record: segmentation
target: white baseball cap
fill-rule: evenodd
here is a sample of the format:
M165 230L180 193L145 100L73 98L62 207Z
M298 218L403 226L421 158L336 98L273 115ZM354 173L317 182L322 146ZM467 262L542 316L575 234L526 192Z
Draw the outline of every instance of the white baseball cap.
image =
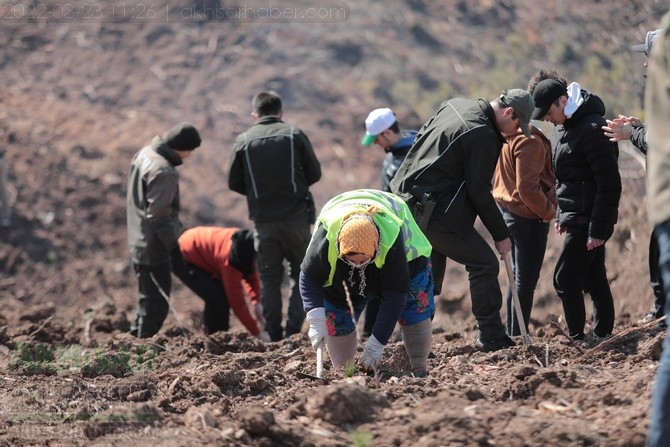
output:
M366 129L366 133L361 142L362 145L369 146L373 144L377 136L378 135L388 129L397 121L394 112L389 108L378 108L369 113L365 121Z

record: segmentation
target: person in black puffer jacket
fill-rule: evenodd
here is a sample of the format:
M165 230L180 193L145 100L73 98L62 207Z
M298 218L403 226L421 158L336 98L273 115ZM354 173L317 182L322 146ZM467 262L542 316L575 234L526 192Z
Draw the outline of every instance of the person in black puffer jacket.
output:
M575 81L567 86L558 79L545 79L535 86L533 93L536 108L533 114L533 119L543 119L557 126L557 138L554 149L553 162L557 180L558 207L555 228L558 233L567 235L554 274L554 287L562 302L569 334L573 339L580 340L586 338L584 334L586 315L583 293L589 293L594 305L593 337L602 338L611 335L614 324L614 306L605 265L605 243L612 236L618 215L618 207L621 194L621 180L618 168L618 146L605 136L601 128L606 124L604 103L599 97L583 89Z

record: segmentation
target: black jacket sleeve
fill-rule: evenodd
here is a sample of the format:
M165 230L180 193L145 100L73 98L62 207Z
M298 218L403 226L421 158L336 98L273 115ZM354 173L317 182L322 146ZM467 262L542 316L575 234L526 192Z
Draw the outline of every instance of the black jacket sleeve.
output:
M644 124L633 126L631 134L630 139L634 146L639 149L642 153L646 155L647 151L647 134L646 127Z

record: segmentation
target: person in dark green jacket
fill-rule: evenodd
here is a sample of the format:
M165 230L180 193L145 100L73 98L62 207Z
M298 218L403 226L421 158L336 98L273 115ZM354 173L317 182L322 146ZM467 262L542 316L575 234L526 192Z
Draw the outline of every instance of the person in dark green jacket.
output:
M526 136L530 136L529 123L534 107L533 99L524 89L505 90L493 101L457 98L444 102L435 115L426 122L420 130L411 149L391 183L391 190L411 203L429 194L435 207L426 227L422 229L433 247L431 256L435 278L435 296L440 293L444 277L447 257L464 265L469 275L472 309L477 321L479 332L475 345L486 352L514 346L514 342L507 334L500 315L502 295L498 281L499 261L489 245L473 226L478 216L492 236L501 259L512 249L510 235L491 192L492 180L500 151L507 135L514 135L520 127Z
M177 242L181 232L181 224L178 217L180 205L179 198L179 175L176 169L201 143L199 133L191 124L181 123L168 131L164 139L159 136L154 137L150 144L136 153L132 159L128 177L127 200L127 229L130 252L139 287L139 295L137 313L134 321L131 326L131 334L141 338L151 337L159 331L169 311L169 304L167 300L171 291L171 270L180 275L186 266Z

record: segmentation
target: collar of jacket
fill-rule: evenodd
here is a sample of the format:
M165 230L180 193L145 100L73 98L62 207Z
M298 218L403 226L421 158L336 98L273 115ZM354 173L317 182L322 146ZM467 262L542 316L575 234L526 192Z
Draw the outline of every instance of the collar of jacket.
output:
M259 118L256 122L256 124L262 125L266 124L270 124L278 122L282 122L281 118L279 116L275 115L267 115L269 116L264 116Z
M586 115L596 115L600 117L604 117L606 110L605 104L600 97L582 88L581 93L584 100L580 107L574 112L572 116L566 119L563 124L563 128L569 128L579 124Z
M183 164L183 160L174 150L167 146L159 136L156 136L152 141L152 148L159 154L163 157L173 166L178 166Z
M407 151L410 149L413 144L415 138L418 131L401 130L400 134L400 138L396 144L388 148L384 148L385 153L394 153L394 155L406 155Z
M479 99L478 102L482 111L486 114L487 118L491 124L491 126L496 133L501 144L504 144L506 140L498 128L497 123L495 117L495 113L493 109L490 104L490 102L484 99Z

